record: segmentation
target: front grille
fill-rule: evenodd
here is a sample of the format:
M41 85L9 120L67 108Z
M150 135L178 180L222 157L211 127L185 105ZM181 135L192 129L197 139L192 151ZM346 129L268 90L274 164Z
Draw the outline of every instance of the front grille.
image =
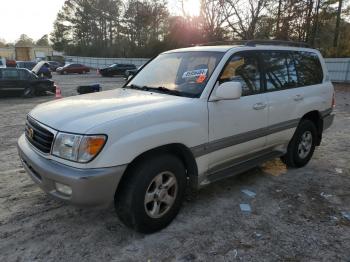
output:
M50 153L54 137L54 134L50 132L50 131L43 127L34 120L28 117L26 123L25 131L25 135L29 142L35 147L39 150L44 153Z

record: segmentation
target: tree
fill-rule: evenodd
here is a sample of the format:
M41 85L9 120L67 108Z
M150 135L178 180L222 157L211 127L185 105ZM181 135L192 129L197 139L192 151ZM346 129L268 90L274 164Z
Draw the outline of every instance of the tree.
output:
M5 39L0 38L0 47L6 47L6 43Z
M219 41L225 39L226 31L224 25L227 18L225 13L225 9L227 5L227 2L220 0L201 0L201 10L200 14L202 21L202 29L204 32L204 36L207 41Z
M49 36L55 50L63 51L67 54L87 56L116 57L150 57L165 50L206 42L212 42L233 39L275 39L307 42L319 48L323 54L336 56L349 54L350 44L348 35L350 28L350 24L346 18L350 16L350 7L342 8L345 4L344 0L280 0L276 1L268 0L200 0L200 14L196 16L190 16L188 10L183 10L183 16L170 16L165 0L66 0L55 21L53 31ZM26 42L28 37L22 37L22 42ZM184 0L177 0L184 7Z
M250 39L254 39L259 22L263 14L263 12L267 7L269 3L269 0L250 0L246 1L238 0L228 0L225 8L226 22L231 30L232 30L233 36L245 40Z
M29 46L35 45L34 44L34 42L32 38L31 38L25 34L21 34L19 38L16 42L16 45Z
M40 39L36 41L36 45L41 46L49 46L49 42L48 35L46 34L44 35L43 35Z
M336 23L334 35L333 47L335 47L335 49L338 45L339 31L341 18L342 6L343 1L341 0L339 0L338 7Z

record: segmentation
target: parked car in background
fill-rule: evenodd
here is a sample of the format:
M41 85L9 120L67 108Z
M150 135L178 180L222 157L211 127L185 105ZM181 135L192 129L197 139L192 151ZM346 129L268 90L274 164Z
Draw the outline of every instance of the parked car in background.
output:
M62 66L59 62L55 61L47 61L47 62L49 65L50 70L53 72L54 72L58 69L57 68Z
M71 63L73 64L68 64L62 67L58 67L56 70L56 72L61 74L74 73L82 74L85 73L90 72L90 68L84 65L75 63Z
M16 65L16 60L8 59L6 59L6 66L9 67L16 67L17 63Z
M109 77L116 75L123 75L125 76L126 71L129 70L136 70L136 66L133 64L113 64L110 66L105 68L99 69L99 73L102 75L100 76Z
M45 61L40 61L42 62L37 63L35 67L32 70L32 72L36 74L39 78L46 78L51 79L52 77L52 76L49 64Z
M66 64L65 58L62 56L56 55L52 55L54 56L47 56L46 59L48 61L53 61L59 63L59 66L62 67Z
M0 68L0 92L8 91L9 92L17 90L18 91L22 91L22 95L25 97L31 97L35 95L40 95L49 92L54 93L56 88L54 82L50 80L46 79L41 79L35 74L28 69L20 68Z
M0 68L6 68L6 59L5 58L1 58L0 56Z
M124 74L124 77L127 79L130 77L135 75L139 70L139 68L136 69L126 70Z
M42 189L54 197L74 204L86 206L108 206L113 200L120 220L137 231L148 233L164 228L173 220L179 210L187 189L194 190L219 180L244 172L270 159L280 157L287 167L300 168L306 165L313 155L315 148L321 144L323 132L332 124L334 117L332 113L335 103L333 86L329 79L326 65L319 51L275 41L265 45L258 41L248 41L246 45L203 46L166 51L152 60L121 88L97 93L71 97L37 106L28 114L25 133L19 138L18 147L20 157L27 172Z
M35 66L38 63L31 61L17 61L17 66L15 67L20 68L24 68L30 70L32 70Z

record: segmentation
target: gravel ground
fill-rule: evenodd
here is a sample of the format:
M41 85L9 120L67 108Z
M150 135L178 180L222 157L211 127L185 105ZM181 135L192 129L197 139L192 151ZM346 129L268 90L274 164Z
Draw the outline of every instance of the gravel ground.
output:
M16 149L16 141L23 131L25 116L37 103L55 99L51 96L27 99L13 97L0 99L0 216L0 261L198 261L350 261L350 221L342 215L342 211L350 211L350 86L336 86L337 103L335 124L325 132L322 144L316 151L312 160L305 168L294 170L287 170L279 160L274 160L243 174L211 185L201 190L194 200L185 202L180 213L172 224L160 232L150 235L142 235L126 228L118 219L112 207L106 210L83 209L67 205L56 200L51 199L42 192L25 173L21 166ZM76 85L99 82L105 90L120 86L123 82L123 78L100 78L93 72L87 75L54 76L54 80L62 89L63 96L74 95ZM252 208L252 213L242 213L239 206L240 202L250 204ZM256 193L255 199L242 194L241 189L248 189Z

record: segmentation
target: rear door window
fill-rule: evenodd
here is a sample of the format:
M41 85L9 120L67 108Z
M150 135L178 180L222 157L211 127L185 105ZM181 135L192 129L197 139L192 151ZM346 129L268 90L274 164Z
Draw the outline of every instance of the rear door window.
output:
M19 79L22 80L28 80L30 76L28 71L26 70L19 70Z
M322 83L323 79L323 71L317 54L310 52L294 52L293 55L294 55L295 63L298 74L298 86L305 86L318 84Z
M3 70L3 80L18 80L19 78L19 74L17 70Z
M257 94L261 91L261 74L259 68L259 61L258 57L255 53L251 52L242 52L237 54L236 54L231 57L228 63L225 67L219 79L220 83L230 81L236 81L242 83L242 96Z
M297 82L298 82L296 69L294 61L292 56L287 52L282 52L275 51L271 52L262 52L262 57L264 65L265 76L266 82L266 87L267 91L273 91L287 89L297 87Z

